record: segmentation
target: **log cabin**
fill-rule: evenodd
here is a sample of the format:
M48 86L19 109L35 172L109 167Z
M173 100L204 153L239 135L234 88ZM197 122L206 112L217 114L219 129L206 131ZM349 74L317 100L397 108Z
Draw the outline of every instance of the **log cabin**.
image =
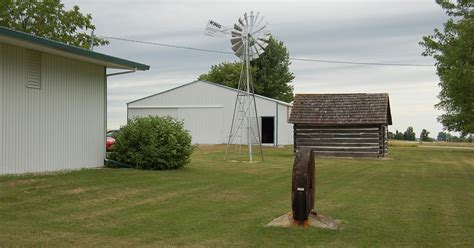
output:
M296 94L290 116L289 122L294 124L294 146L295 152L302 147L308 147L312 148L317 156L346 157L374 157L381 158L385 157L388 151L388 125L392 125L392 120L389 99L389 95L385 93L368 94L364 93L357 93L353 94Z

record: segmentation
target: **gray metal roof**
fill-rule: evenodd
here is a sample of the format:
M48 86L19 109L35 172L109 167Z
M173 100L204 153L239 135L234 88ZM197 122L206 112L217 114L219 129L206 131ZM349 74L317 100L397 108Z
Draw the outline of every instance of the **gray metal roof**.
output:
M41 51L67 57L92 63L100 64L110 68L137 70L148 70L150 66L143 64L111 56L74 46L33 35L4 27L0 27L0 42L13 45Z
M127 105L131 103L137 102L141 100L156 96L161 94L181 88L195 83L200 82L223 88L237 92L238 91L237 89L226 86L219 84L203 80L197 80L192 82L184 84L174 88L167 90L151 95L132 101L127 103ZM292 104L278 100L263 96L255 94L255 97L275 102L280 104L283 105L291 107L293 105Z

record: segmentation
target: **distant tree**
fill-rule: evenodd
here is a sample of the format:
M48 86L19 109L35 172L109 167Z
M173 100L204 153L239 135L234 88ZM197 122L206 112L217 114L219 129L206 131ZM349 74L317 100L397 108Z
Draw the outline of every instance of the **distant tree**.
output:
M474 139L474 137L471 133L466 139L466 142L473 143Z
M437 73L440 78L439 86L441 87L441 91L438 96L441 102L434 106L446 112L438 118L438 119L448 131L458 131L465 135L474 132L474 42L474 0L459 0L455 1L441 0L435 0L446 12L450 18L444 25L444 30L434 29L434 35L424 36L420 44L425 47L425 51L421 54L424 56L432 56L436 61Z
M439 132L437 136L437 140L440 141L448 141L448 137L449 133L443 132Z
M422 129L422 131L420 135L420 141L431 141L431 138L429 136L430 132L425 129Z
M403 134L404 140L415 141L416 139L416 135L414 131L413 132L413 127L408 127L406 131Z
M290 72L289 67L291 63L289 59L289 54L287 49L282 42L271 37L268 46L263 54L257 59L251 61L252 70L251 72L254 84L255 93L287 102L293 101L293 86L288 84L294 79L294 75ZM241 62L227 62L212 66L209 72L200 75L198 79L225 85L230 87L237 88L241 70L242 64Z
M394 139L394 133L392 132L388 131L387 135L388 139Z
M460 138L458 136L454 135L452 135L449 139L448 141L451 142L460 142Z
M82 14L77 4L70 10L66 10L60 0L3 0L0 3L0 26L6 27L64 43L88 49L90 47L91 37L87 31L96 29L92 22L92 16L89 14ZM94 38L94 46L105 45L109 43L106 39Z
M393 138L397 140L403 140L405 139L402 132L399 132L397 129L396 131Z

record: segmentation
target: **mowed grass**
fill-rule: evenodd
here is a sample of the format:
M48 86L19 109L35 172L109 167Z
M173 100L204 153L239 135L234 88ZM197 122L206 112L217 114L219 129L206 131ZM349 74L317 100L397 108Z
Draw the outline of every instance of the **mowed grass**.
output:
M390 158L385 160L317 158L317 179L316 206L319 213L344 221L346 228L339 230L264 227L273 219L290 211L290 189L293 158L292 147L280 148L265 148L265 161L256 164L223 162L223 146L204 146L197 149L193 156L191 165L184 169L175 171L143 171L128 169L94 169L47 175L0 176L0 247L21 246L82 246L176 246L199 247L325 247L329 246L350 247L418 247L422 246L445 247L451 246L474 247L474 152L469 150L410 147L390 147Z

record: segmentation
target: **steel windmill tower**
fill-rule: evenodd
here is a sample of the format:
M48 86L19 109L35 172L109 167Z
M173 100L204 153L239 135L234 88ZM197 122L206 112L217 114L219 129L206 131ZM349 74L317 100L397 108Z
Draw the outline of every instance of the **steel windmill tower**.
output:
M209 21L207 28L207 34L213 36L221 36L230 32L231 37L230 41L235 55L241 59L242 63L241 71L239 79L237 95L235 101L233 116L229 133L225 154L225 159L229 159L229 154L232 152L230 146L236 145L235 150L242 157L244 153L243 145L247 145L248 149L248 161L253 162L253 146L258 146L258 151L262 160L263 158L259 122L255 97L254 92L254 86L252 78L250 61L256 59L263 53L268 45L270 34L268 27L268 23L264 23L264 17L251 11L249 16L246 12L234 25L232 29L227 28L213 21Z

